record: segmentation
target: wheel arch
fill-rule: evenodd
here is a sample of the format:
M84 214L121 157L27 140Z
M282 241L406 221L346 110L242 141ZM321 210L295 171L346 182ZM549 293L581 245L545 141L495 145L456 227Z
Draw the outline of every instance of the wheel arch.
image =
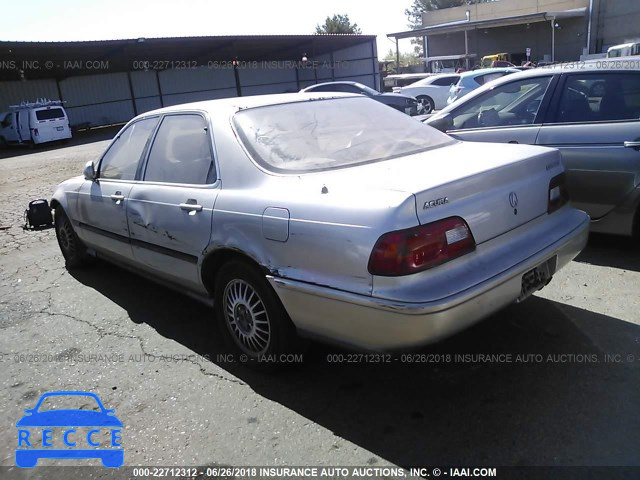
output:
M211 297L215 296L217 273L222 265L233 260L243 261L253 266L266 275L271 273L269 269L260 263L254 258L239 249L227 247L221 247L207 253L202 262L200 270L201 272L201 280Z
M54 199L51 199L50 204L51 209L53 209L62 208L64 211L64 206L63 208L61 204L56 198L52 198Z

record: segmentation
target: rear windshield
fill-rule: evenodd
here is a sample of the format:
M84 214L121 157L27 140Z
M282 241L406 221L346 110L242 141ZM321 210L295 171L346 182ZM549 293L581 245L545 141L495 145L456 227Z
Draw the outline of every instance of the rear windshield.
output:
M452 142L451 138L411 117L374 100L364 97L328 99L291 103L253 108L236 113L233 120L240 139L255 160L269 170L286 173L297 173L317 171L379 161L420 152Z
M35 110L37 120L48 120L53 119L64 118L65 114L62 108L51 108L47 109Z

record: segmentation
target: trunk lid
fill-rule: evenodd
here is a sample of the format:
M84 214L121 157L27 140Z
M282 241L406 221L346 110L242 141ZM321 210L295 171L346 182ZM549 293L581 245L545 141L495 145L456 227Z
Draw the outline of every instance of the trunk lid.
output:
M357 167L318 174L323 184L348 188L356 195L373 190L391 190L413 194L416 200L416 216L421 225L452 216L460 216L468 223L477 244L487 241L547 213L550 179L564 171L559 151L536 146L460 142L422 153Z

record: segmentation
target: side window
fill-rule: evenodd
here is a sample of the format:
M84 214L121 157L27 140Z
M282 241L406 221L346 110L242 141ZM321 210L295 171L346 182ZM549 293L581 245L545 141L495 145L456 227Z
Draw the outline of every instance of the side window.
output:
M432 82L432 85L437 86L446 86L448 87L453 84L456 84L459 79L459 77L455 76L451 76L447 77L439 78Z
M515 81L499 86L472 100L452 114L453 129L480 128L498 126L521 125L530 125L534 122L546 91L551 81L552 76L544 76Z
M9 127L11 124L12 117L13 113L10 112L5 115L0 124L0 127L5 128Z
M98 177L106 179L114 179L131 180L135 179L137 169L142 153L151 133L157 124L158 117L140 120L130 125L123 131L119 134L108 150L104 155L100 163Z
M502 72L497 72L495 73L490 73L486 74L476 77L476 82L482 85L498 78L500 78L506 74Z
M163 120L151 148L144 178L145 181L153 181L171 183L198 184L206 184L211 182L212 168L213 164L207 127L203 117L196 114L167 115Z
M339 84L338 87L337 91L348 93L360 94L364 94L365 92L358 88L352 85L346 84Z
M634 72L614 73L602 72L598 73L569 75L563 89L558 108L557 121L561 123L576 122L615 121L621 120L640 119L640 74Z

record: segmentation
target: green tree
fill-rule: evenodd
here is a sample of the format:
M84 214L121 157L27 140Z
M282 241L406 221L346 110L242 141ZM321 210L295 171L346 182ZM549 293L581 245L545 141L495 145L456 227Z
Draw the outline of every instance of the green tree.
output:
M415 54L406 52L401 52L399 57L400 63L400 67L403 67L411 65L420 64L420 59ZM390 48L388 52L383 59L384 62L396 62L396 52ZM393 67L395 70L395 63Z
M323 25L316 25L315 34L332 34L336 33L345 34L361 34L362 32L356 23L352 24L347 14L341 15L342 14L337 14L332 17L326 17L325 21Z
M414 29L422 27L422 12L438 10L466 5L470 5L478 3L489 3L497 0L413 0L411 7L405 10L405 14L408 18L410 28Z

